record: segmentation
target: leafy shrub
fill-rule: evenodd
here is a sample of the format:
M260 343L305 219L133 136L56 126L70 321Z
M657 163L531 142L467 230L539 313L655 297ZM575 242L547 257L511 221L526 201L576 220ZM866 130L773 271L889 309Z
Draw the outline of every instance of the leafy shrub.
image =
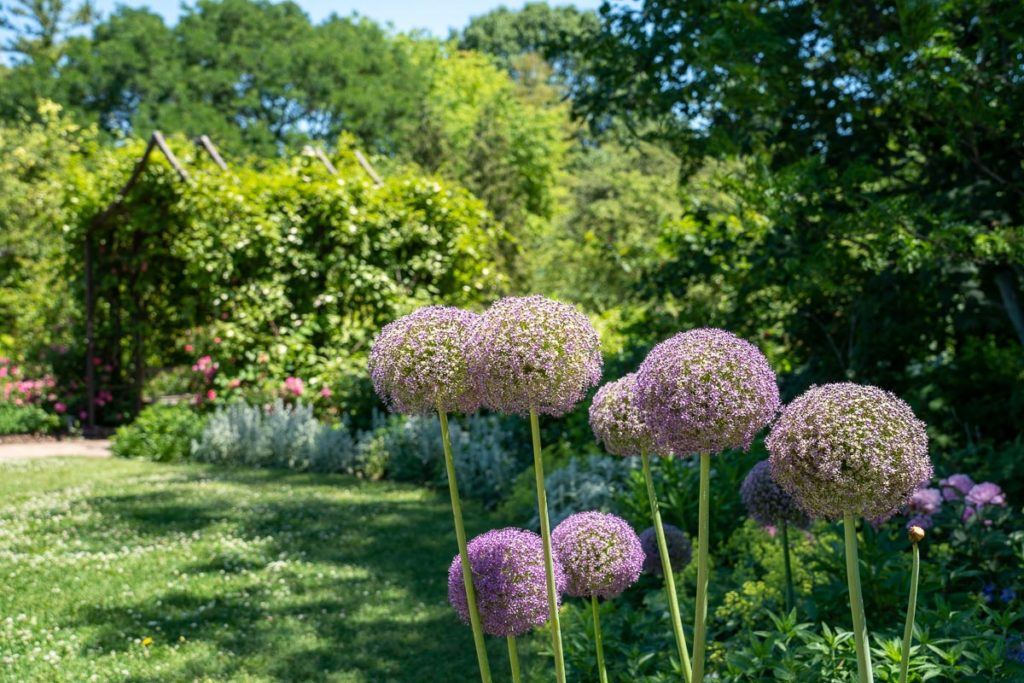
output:
M189 455L192 441L200 436L203 430L204 420L186 405L177 404L173 405L157 404L145 408L132 423L118 428L112 443L112 452L118 457L140 457L162 462L178 461L186 459Z
M192 458L205 462L328 472L354 472L356 463L356 453L352 437L344 425L332 427L320 423L313 414L312 408L301 404L288 405L279 399L269 406L261 407L239 402L217 410L208 420L200 436L192 445Z
M0 435L31 434L43 433L56 430L60 425L59 418L34 405L28 405L18 406L12 403L0 402Z

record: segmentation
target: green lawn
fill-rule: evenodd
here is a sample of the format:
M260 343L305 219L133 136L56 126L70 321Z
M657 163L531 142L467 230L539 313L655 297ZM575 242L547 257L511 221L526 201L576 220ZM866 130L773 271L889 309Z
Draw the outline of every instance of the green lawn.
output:
M446 497L412 487L342 477L156 464L141 461L64 459L0 465L0 681L168 681L191 680L470 681L476 677L471 632L459 623L446 602L446 571L455 547ZM505 680L504 642L491 642L491 659L497 680ZM470 535L496 523L471 506L466 512Z

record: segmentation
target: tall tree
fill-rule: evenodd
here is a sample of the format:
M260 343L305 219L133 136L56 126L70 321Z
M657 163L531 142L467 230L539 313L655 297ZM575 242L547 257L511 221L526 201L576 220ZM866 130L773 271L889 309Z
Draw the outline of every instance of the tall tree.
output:
M590 77L577 80L577 110L597 124L611 117L651 129L672 142L690 172L700 166L707 155L762 154L776 171L801 169L808 181L802 189L814 197L809 211L825 210L823 229L834 239L856 239L875 258L910 270L922 257L944 259L952 265L978 269L989 292L1006 308L1007 331L1024 341L1024 321L1019 298L1019 273L1024 260L1024 134L1017 123L1024 108L1024 15L1017 1L973 0L966 2L773 2L769 3L647 0L641 6L604 4L601 36L588 49Z
M503 6L472 19L457 37L461 48L491 55L518 80L529 78L532 72L520 59L525 55L538 55L551 66L553 75L559 83L569 83L580 70L581 46L587 43L600 27L596 12L580 10L572 6L552 7L543 2L530 2L517 11Z

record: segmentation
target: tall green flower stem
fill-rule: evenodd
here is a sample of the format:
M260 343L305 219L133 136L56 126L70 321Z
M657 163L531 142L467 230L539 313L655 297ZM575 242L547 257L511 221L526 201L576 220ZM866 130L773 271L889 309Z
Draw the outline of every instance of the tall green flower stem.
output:
M599 613L599 607L596 595L592 595L591 598L594 626L596 652L600 683L608 683L608 679L605 665Z
M517 644L515 636L507 636L508 651L512 678L513 683L521 683L521 678Z
M697 584L693 654L693 668L692 681L703 682L706 644L706 626L709 574L708 560L709 542L709 501L710 453L700 453L699 509L698 518Z
M858 683L873 683L873 678L868 639L861 587L859 568L856 521L852 514L846 512L844 519L845 548L848 585L851 607L854 632L854 638L858 663Z
M657 498L654 487L648 454L641 451L641 457L643 469L659 553L661 559L667 599L680 661L685 683L691 683L691 664L688 652L685 635L683 631L673 572L667 546Z
M440 419L442 440L452 509L462 571L471 625L482 683L491 683L491 676L482 626L475 598L471 566L469 560L460 499L452 453L447 413L439 408L438 413Z
M908 674L910 653L916 609L920 566L920 557L918 540L915 540L914 531L920 531L911 529L912 545L912 571L909 597L905 628L902 644L901 665L899 683L906 683Z
M791 565L789 538L788 537L788 525L787 521L783 520L781 526L781 541L783 548L784 569L786 585L785 588L785 596L787 613L792 611L794 607L794 588Z
M555 581L551 544L551 536L546 495L538 416L535 408L530 408L530 417L538 508L543 546L550 620L551 624L553 654L555 659L556 679L558 683L565 683L566 679L559 619L557 589Z

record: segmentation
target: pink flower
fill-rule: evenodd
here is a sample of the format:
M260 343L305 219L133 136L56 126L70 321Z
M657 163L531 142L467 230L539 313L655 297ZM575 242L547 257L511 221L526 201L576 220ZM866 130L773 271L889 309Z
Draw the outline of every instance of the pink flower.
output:
M321 397L326 398L332 397L333 393L329 387L323 387L319 393Z
M4 366L0 367L0 377L6 377L9 375L9 371L8 367Z
M184 347L184 351L188 353L190 353L194 351L194 346L191 344L185 344Z
M238 388L241 384L241 380L237 378L230 380L228 384L228 388L233 389Z
M217 394L215 390L211 389L207 391L206 396L208 400L213 401L217 398Z
M214 344L218 344L217 345L221 344L222 341L220 337L215 337L213 340Z
M289 393L297 397L301 396L304 391L304 383L300 378L294 377L288 377L284 382L284 390Z
M67 405L61 402L54 403L54 409L56 413L60 414L64 414L67 410Z
M92 357L92 362L94 366L98 366L102 364L103 360L99 357Z
M83 410L79 412L79 417L81 420L85 420L88 416L88 415L87 411Z

